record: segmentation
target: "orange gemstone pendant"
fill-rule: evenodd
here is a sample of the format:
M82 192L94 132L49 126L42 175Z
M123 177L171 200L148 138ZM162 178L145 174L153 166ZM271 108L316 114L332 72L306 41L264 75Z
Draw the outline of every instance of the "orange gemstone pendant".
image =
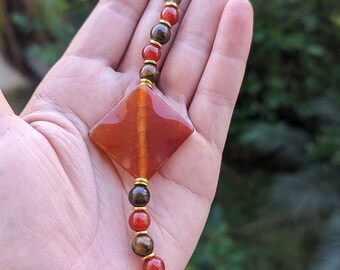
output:
M90 134L91 139L114 160L129 172L135 178L140 177L149 179L193 132L193 127L150 89L143 85L139 85L127 96L108 114L91 129Z

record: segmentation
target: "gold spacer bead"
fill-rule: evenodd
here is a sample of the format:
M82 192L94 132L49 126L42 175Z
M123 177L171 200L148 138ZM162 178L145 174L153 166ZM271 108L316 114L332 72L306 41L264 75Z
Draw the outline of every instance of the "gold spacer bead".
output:
M135 236L146 235L148 235L148 231L142 231L138 232L135 232Z
M151 60L146 60L145 59L144 64L151 64L156 66L159 64L155 61Z
M144 260L145 260L155 257L156 253L151 253L150 255L146 256L143 258L141 259Z
M147 207L134 207L133 210L138 211L144 210L142 211L147 211Z
M160 23L165 25L169 28L173 27L172 26L171 23L163 19L160 19L159 23L160 21Z
M163 45L158 42L152 39L150 41L151 44L158 46L161 50L163 46L161 46Z
M172 6L176 8L178 8L178 4L176 3L167 1L165 4L165 6Z
M142 185L146 187L148 187L148 184L144 182L142 182L136 181L134 184L135 186Z
M149 181L147 179L143 178L137 178L135 181L134 185L141 185L148 186Z
M145 85L151 89L153 88L153 84L150 80L146 79L140 79L140 84L141 84Z

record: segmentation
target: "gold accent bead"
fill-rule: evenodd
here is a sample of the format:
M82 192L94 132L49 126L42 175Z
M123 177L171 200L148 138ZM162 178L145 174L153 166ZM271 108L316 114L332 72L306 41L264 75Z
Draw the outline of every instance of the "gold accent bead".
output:
M145 85L151 89L153 88L153 84L150 80L144 79L140 79L140 84L141 84Z
M178 8L178 4L173 2L167 1L165 4L165 6L172 6L176 8Z
M162 44L161 44L158 42L152 39L151 38L150 43L159 47L160 48L162 48Z
M145 231L135 232L136 237L137 236L142 235L148 235L148 231L147 230Z
M151 253L150 255L146 256L143 258L141 259L143 260L147 260L152 258L155 257L156 253Z
M157 66L158 63L156 61L150 60L146 60L145 59L144 64L151 64Z
M147 211L147 207L134 207L133 210L138 211L144 210L142 211Z
M149 182L147 179L143 178L137 178L135 181L134 185L136 186L137 185L143 185L147 187Z
M148 184L144 182L142 182L136 181L135 184L135 186L140 185L144 185L142 186L148 187ZM149 86L148 85L148 87L149 87Z
M165 25L170 28L172 27L171 23L163 19L159 19L161 20L159 22Z

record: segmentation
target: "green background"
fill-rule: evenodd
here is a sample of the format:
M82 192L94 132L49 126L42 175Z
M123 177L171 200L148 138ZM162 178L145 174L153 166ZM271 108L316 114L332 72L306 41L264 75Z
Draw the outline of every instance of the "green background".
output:
M236 108L224 154L218 191L208 222L195 253L187 269L246 270L340 270L340 92L340 0L254 0L255 21L254 38L245 79ZM16 0L10 1L0 0L0 46L8 61L29 79L31 87L18 89L9 93L8 98L19 112L45 72L62 53L79 27L88 15L96 2L88 0Z

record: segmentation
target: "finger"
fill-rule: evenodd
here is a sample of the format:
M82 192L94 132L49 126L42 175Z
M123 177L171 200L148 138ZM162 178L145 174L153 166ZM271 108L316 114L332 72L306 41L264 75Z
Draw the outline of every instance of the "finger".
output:
M196 89L205 67L209 57L221 17L224 8L227 0L216 1L213 5L209 1L203 0L194 0L187 11L173 45L164 64L158 85L163 92L176 100L183 101L188 105L192 98L193 94Z
M204 73L189 109L189 114L197 130L210 141L214 143L221 152L223 150L228 128L239 91L243 77L252 37L253 21L253 13L251 5L247 0L230 0L226 6L220 24L213 49Z
M0 119L2 116L9 115L13 115L14 113L11 107L7 101L0 88Z
M137 24L143 12L148 1L146 0L101 0L88 19L78 33L65 54L66 56L71 55L75 55L90 58L102 59L106 61L115 69L118 65L125 52L127 46L130 41Z
M150 31L154 25L156 25L160 18L161 11L164 6L164 1L155 0L151 0L144 13L139 23L125 56L120 65L118 71L125 72L131 70L135 71L139 70L143 62L141 55L142 49L149 43L150 37ZM162 64L171 45L176 35L178 28L179 23L171 29L171 38L167 45L163 47L162 52L162 59L159 63L159 68L161 68ZM184 16L185 12L191 1L192 0L183 0L179 6L179 11L181 19Z

